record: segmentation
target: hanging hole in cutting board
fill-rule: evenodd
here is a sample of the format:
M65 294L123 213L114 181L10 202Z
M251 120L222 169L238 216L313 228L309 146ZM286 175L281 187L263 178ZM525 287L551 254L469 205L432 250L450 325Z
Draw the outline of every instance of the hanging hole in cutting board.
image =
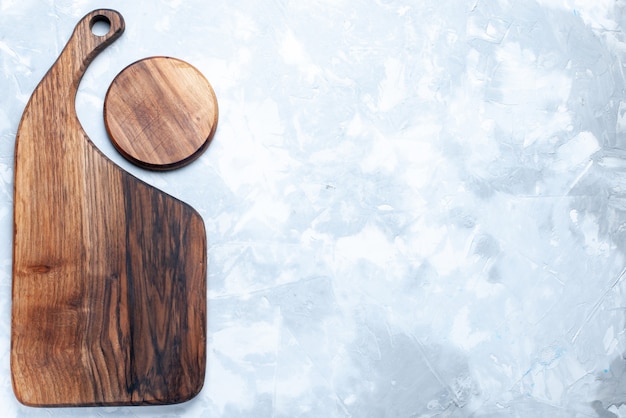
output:
M97 36L103 36L109 33L111 26L111 22L106 16L100 15L93 18L90 23L90 28L93 34Z

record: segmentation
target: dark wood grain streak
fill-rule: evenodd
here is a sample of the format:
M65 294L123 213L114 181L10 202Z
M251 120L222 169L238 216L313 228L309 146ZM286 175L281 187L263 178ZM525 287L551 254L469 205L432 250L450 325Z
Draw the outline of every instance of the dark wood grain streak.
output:
M135 405L176 403L191 399L202 387L205 371L206 325L206 238L203 220L191 207L133 177L109 161L89 140L75 115L75 96L82 75L97 53L121 35L125 27L121 15L110 10L95 10L79 22L62 53L35 90L25 109L16 138L15 160L13 278L11 358L12 381L15 393L20 402L33 406ZM95 36L90 25L97 19L108 19L112 28L105 36Z

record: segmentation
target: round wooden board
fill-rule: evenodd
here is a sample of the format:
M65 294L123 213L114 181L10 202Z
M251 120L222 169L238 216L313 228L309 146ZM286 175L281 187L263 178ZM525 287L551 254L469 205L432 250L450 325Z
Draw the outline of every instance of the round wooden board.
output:
M195 67L181 60L168 57L150 57L138 61L128 66L116 76L106 94L104 106L104 118L107 131L113 143L120 153L132 162L142 167L154 170L168 170L181 167L198 158L207 147L216 129L218 118L218 108L216 96L209 82Z

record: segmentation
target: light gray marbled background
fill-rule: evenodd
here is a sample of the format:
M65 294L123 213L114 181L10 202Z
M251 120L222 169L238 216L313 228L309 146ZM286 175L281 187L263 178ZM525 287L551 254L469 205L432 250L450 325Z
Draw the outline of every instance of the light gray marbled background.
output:
M620 0L432 0L182 1L0 0L0 230L5 238L0 244L0 403L3 416L193 417L626 417L626 79L626 1ZM196 399L178 406L135 408L35 409L20 406L12 394L9 368L13 149L18 122L29 95L59 54L79 18L99 6L118 9L126 18L127 32L95 60L82 82L76 105L85 130L103 152L133 174L196 207L206 222L209 244L208 369L204 388ZM103 97L114 76L129 63L151 55L168 55L185 60L203 72L215 88L220 107L220 125L210 149L191 166L169 173L151 173L125 162L108 141L102 118Z

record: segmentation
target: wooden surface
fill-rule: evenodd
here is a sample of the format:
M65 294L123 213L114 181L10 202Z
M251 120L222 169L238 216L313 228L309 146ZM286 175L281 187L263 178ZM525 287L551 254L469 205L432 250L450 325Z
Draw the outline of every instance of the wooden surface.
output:
M24 112L17 135L15 155L14 234L11 364L14 392L22 403L35 406L124 405L176 403L190 399L201 389L205 374L206 308L206 239L203 220L191 207L140 181L110 162L91 142L81 127L75 113L75 95L82 75L97 53L120 36L124 29L123 19L116 11L98 10L89 14L79 22L63 52L35 90ZM89 26L97 19L109 19L112 28L105 36L95 36Z
M207 147L216 129L218 117L218 108L215 94L210 84L198 70L184 61L167 57L151 57L136 62L125 68L113 81L106 95L104 109L105 124L110 137L118 151L131 161L146 168L158 170L174 169L183 166L196 159Z

